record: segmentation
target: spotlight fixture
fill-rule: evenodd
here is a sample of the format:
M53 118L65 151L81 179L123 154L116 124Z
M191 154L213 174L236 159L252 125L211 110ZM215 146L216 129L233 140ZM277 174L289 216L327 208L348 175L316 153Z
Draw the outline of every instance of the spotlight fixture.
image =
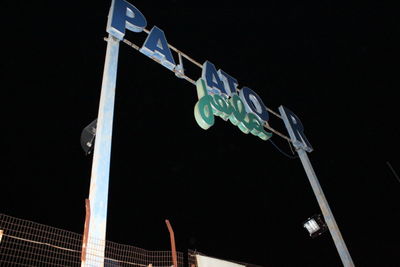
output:
M95 136L96 136L97 119L96 119L93 121L83 129L80 140L82 148L86 154L87 155L88 155L93 151L94 145Z
M312 238L314 238L321 235L323 233L329 229L323 219L323 217L319 214L317 214L310 217L303 223L303 227L307 230Z

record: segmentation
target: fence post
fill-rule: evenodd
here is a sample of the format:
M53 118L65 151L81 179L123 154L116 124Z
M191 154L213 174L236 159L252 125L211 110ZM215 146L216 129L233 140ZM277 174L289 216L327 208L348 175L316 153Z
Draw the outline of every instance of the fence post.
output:
M171 225L169 221L170 220L165 220L168 229L170 234L171 245L172 255L173 263L174 267L178 267L177 256L176 248L175 243L174 233Z

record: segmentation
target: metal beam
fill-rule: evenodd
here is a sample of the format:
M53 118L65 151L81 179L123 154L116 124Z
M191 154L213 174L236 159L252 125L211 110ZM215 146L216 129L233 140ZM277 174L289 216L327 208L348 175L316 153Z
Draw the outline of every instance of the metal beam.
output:
M96 135L93 157L89 196L90 206L90 216L88 228L88 240L86 250L86 261L82 261L82 266L104 266L104 257L106 234L107 211L109 178L112 132L115 94L117 70L119 47L119 40L110 35L107 40L107 48L103 76L100 100L97 122Z

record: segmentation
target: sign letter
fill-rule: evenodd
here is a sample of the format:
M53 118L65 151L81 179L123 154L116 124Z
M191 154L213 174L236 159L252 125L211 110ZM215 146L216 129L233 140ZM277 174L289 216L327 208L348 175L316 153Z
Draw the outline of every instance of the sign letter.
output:
M167 41L163 31L157 27L155 25L147 37L143 46L140 50L141 52L149 57L157 60L161 64L172 71L176 65L170 49L169 49Z
M280 105L279 110L281 115L283 119L288 132L295 148L298 149L303 149L309 153L313 151L313 149L311 145L304 134L304 128L300 120L299 119L293 112L286 108Z
M212 96L208 95L207 92L206 86L204 80L200 79L196 82L196 84L197 92L199 100L196 104L194 109L194 113L196 121L200 127L206 130L211 127L214 123L214 117L213 110L211 104L212 100L213 102Z
M214 64L208 61L205 61L203 65L202 74L202 79L206 82L207 88L212 94L217 94L219 95L226 90L224 90L224 85L219 76Z
M224 87L223 93L227 95L227 97L233 96L231 95L235 93L236 93L236 88L238 84L237 80L233 77L228 74L222 70L220 69L218 72L222 81L223 81Z
M109 13L108 21L107 26L107 32L122 41L125 34L125 29L135 32L140 32L146 27L147 23L146 19L142 13L134 6L124 0L113 0Z
M246 111L250 113L254 113L261 121L268 121L269 117L269 114L262 100L254 91L247 87L243 87L239 93L239 94L245 105Z

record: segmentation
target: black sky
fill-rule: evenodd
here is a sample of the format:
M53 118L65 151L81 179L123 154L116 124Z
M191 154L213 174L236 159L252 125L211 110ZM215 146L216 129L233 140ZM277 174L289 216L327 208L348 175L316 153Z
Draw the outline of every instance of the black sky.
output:
M399 20L394 6L377 1L354 3L331 1L180 1L131 1L146 17L149 29L155 25L164 30L168 42L202 63L207 59L237 79L240 87L248 86L258 93L268 107L276 111L281 104L288 107L301 118L308 138L315 150L309 156L356 266L399 266L400 184L388 167L387 161L400 173L398 110L398 50ZM178 250L196 249L206 255L267 266L342 266L329 232L312 240L302 227L302 221L320 211L300 161L287 158L267 142L243 133L235 126L218 118L214 126L205 132L196 123L192 112L197 99L195 87L125 44L120 45L111 164L107 236L109 240L153 250L169 249L169 236L164 220L169 219L174 229ZM0 212L82 234L84 219L84 201L89 192L91 157L84 156L79 140L82 129L97 116L106 44L103 40L110 1L85 2L9 1L2 3L3 30L2 39L2 163ZM288 143L275 134L272 140L286 153L291 153ZM271 117L271 126L285 132L282 121ZM126 39L141 41L144 35L129 32Z

